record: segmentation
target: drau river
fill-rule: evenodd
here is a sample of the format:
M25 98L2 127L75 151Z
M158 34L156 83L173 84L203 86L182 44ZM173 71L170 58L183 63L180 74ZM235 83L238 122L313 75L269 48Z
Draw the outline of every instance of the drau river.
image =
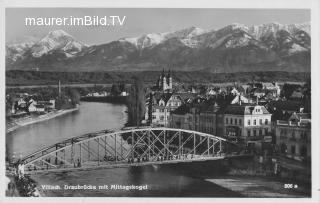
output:
M33 175L32 178L37 182L42 193L46 196L137 196L160 197L240 197L241 195L204 180L209 177L216 177L224 173L223 161L212 161L200 163L176 164L164 166L159 166L155 165L151 166L119 168L57 173L52 173ZM7 152L10 157L14 156L17 157L27 155L39 149L66 139L88 133L105 129L118 130L123 127L127 121L127 106L106 103L82 102L78 111L67 114L42 122L33 124L19 128L7 134L6 141ZM92 190L64 190L64 185L90 185L97 186L108 185L109 189ZM123 185L148 185L147 190L114 190L110 189L112 184ZM62 188L58 190L43 190L40 185L58 185Z

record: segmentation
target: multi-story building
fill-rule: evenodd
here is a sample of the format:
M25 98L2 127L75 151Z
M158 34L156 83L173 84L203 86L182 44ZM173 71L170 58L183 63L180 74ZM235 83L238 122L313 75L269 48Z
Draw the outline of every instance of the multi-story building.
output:
M146 111L145 120L147 120L150 125L161 126L168 126L168 122L170 114L170 112L182 105L183 101L180 97L179 95L171 93L162 93L164 94L154 93L156 94L151 94L148 99L149 103L146 106Z
M224 123L224 117L223 110L226 106L237 102L241 103L243 100L247 101L247 98L239 95L237 96L230 95L228 96L223 96L215 97L208 99L199 99L201 98L194 99L193 103L185 104L177 109L171 113L170 120L170 127L176 128L180 128L208 133L219 136L225 136Z
M277 120L275 127L276 143L277 146L281 155L298 160L310 160L311 154L311 115L306 113L293 113L287 121Z
M230 139L242 140L246 142L251 141L262 140L264 136L268 134L271 130L271 115L264 106L248 104L236 104L234 105L230 105L224 110L223 115L224 113L223 124L224 128L223 135Z

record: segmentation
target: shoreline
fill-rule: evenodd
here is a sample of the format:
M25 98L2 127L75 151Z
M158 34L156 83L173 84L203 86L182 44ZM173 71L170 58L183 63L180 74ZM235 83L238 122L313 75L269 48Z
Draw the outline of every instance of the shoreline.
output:
M79 107L77 107L75 108L69 109L59 110L42 115L41 115L36 118L32 118L32 119L28 118L25 120L14 123L17 124L7 129L6 132L7 133L11 132L21 127L37 123L52 119L53 118L69 113L79 110Z

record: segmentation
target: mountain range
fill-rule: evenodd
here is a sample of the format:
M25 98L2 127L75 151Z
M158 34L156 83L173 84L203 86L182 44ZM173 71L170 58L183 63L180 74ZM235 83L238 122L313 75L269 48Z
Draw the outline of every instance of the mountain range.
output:
M6 70L29 70L52 71L147 71L161 70L169 68L175 71L205 71L215 73L265 71L311 72L311 50L310 23L292 24L285 25L277 23L268 23L260 25L248 26L241 24L235 23L216 30L205 30L196 27L192 27L172 32L146 34L138 37L122 38L105 44L88 46L62 30L52 31L41 39L30 38L26 37L24 41L6 44Z

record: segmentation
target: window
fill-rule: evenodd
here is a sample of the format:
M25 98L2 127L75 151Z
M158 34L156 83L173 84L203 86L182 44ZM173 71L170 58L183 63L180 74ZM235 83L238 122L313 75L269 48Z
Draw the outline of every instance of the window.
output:
M265 119L265 125L269 124L268 123L268 119Z
M226 124L228 124L228 118L226 118Z
M247 136L250 137L251 135L250 136L251 132L250 130L247 130Z
M248 120L248 126L252 125L251 124L250 120Z
M307 147L303 145L300 149L300 155L304 157L307 156Z
M286 145L283 143L282 143L280 148L281 152L281 153L286 154L287 152L287 145Z
M230 120L230 124L233 124L233 119L231 118Z
M262 125L262 119L259 119L259 124Z
M237 125L237 119L235 119L235 125Z
M163 121L164 120L164 116L160 116L160 120Z
M253 136L256 136L256 130L253 130Z
M242 120L240 118L239 120L239 125L243 124L242 123Z
M152 117L153 120L157 118L156 117L154 114Z
M152 108L152 112L155 113L156 111L156 109Z
M268 128L265 128L265 135L269 134L268 133Z
M160 109L160 112L164 112L164 109Z
M256 119L254 119L253 124L254 125L256 125Z
M305 132L301 132L300 136L303 141L307 141L307 133Z
M291 154L295 154L296 153L296 149L295 145L291 145Z
M259 132L259 136L262 136L262 129L260 129Z

